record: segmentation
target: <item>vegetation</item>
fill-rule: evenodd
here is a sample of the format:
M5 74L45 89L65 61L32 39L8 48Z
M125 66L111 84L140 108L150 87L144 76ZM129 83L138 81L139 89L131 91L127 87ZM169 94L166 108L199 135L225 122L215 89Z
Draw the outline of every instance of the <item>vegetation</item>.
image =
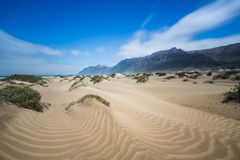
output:
M179 72L174 75L177 75L179 77L184 78L182 77L186 77L192 79L197 79L199 75L200 77L201 73L199 72Z
M168 77L163 78L168 80L173 79L177 77L174 76L166 76Z
M220 73L214 76L213 79L213 80L220 79L227 79L231 78L231 80L240 80L240 73L236 71L229 71L221 73Z
M105 79L105 77L100 75L96 75L92 77L89 78L91 78L90 82L91 80L95 85L95 83L99 83Z
M17 74L11 75L3 79L5 81L10 81L8 82L13 84L15 83L10 80L13 80L23 81L27 82L34 83L44 86L48 83L42 78L43 77L32 75Z
M211 71L206 74L208 76L212 76L212 72Z
M211 80L208 80L202 83L207 83L212 84L215 82Z
M15 80L24 81L32 83L39 83L37 82L44 80L39 76L29 75L15 74L13 75L11 75L5 78L4 80L7 80L5 81L10 80Z
M17 106L25 108L34 110L39 112L43 112L44 107L40 104L40 101L41 97L40 93L30 88L26 87L10 86L5 87L7 88L1 88L0 91L0 100L4 102L4 101L12 103L17 105Z
M82 82L83 83L79 84L82 80L80 78L80 80L73 83L69 89L69 91L73 91L72 90L82 86L86 87L85 86L87 85Z
M101 97L97 95L91 94L87 94L89 95L86 95L76 102L79 103L83 103L86 101L84 100L91 99L95 99L100 102L109 107L110 106L110 102L109 102Z
M183 81L190 81L186 78L184 78Z
M116 75L115 73L111 74L110 73L110 77L114 78Z
M240 103L240 82L238 82L235 86L235 88L233 88L229 91L224 94L224 96L225 96L223 101L222 102L222 103L226 103L230 101L234 101Z
M154 73L160 77L162 76L166 76L166 73L162 72L161 72Z
M153 74L147 73L143 73L142 75L138 74L132 79L136 79L136 82L139 83L144 83L148 81L149 80L149 76Z

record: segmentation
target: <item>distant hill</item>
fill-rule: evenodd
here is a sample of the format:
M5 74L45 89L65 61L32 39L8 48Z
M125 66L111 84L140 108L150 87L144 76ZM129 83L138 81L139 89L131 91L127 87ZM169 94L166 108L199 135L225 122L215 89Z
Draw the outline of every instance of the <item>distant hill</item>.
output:
M97 74L106 74L111 72L111 67L104 66L102 65L98 65L94 66L90 66L85 68L80 72L78 73L84 75L89 75L94 74L92 75Z
M240 43L230 45L218 47L210 49L199 50L189 51L185 51L181 49L173 48L168 50L160 51L144 57L125 59L121 61L113 67L101 66L100 65L87 67L78 73L81 74L95 74L118 73L124 73L143 72L164 71L168 70L169 71L174 71L186 69L207 69L219 67L240 67Z

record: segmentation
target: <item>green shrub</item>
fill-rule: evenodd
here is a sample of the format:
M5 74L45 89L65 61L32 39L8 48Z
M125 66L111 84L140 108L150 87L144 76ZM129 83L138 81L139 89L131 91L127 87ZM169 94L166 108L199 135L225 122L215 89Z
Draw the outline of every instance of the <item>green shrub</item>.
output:
M40 93L30 88L26 87L8 86L5 88L0 89L0 99L3 101L11 102L12 103L17 105L17 106L25 108L34 110L39 112L43 112L43 106L41 106L40 101L41 97Z
M212 76L212 72L211 71L206 74L208 76Z
M99 83L105 79L104 77L99 75L95 75L95 76L89 78L91 78L90 82L91 80L95 85L95 83Z
M38 82L43 80L40 76L30 75L15 74L13 75L11 75L5 78L4 80L15 80L24 81L32 83L38 83Z
M110 77L114 78L116 75L115 73L111 74L110 73Z
M211 80L209 80L202 83L207 83L212 84L215 82Z
M144 83L148 81L149 79L147 75L142 75L137 77L137 81L135 82L140 83Z
M213 79L213 80L220 79L230 79L228 78L236 76L237 77L236 80L238 79L238 75L239 77L240 75L237 74L240 74L236 71L228 71L226 72L220 73L214 76Z
M101 97L97 95L91 94L90 94L83 96L79 101L78 99L77 103L84 103L86 99L95 99L100 102L109 107L110 106L110 102L107 101Z
M201 75L197 74L193 74L186 77L188 77L188 78L192 79L196 79Z
M162 72L161 72L154 73L160 77L162 76L166 76L166 73Z
M222 103L226 103L230 101L234 101L240 103L240 82L237 82L239 83L234 86L236 87L232 89L224 94L224 96L225 96L223 101L222 102Z
M185 73L186 72L181 72L174 74L177 75L178 77L182 77L181 78L186 76Z

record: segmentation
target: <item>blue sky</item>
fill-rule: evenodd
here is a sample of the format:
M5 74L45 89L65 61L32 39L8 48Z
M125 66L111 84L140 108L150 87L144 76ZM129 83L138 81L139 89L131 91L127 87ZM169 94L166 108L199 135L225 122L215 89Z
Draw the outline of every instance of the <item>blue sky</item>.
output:
M168 49L174 47L182 48L186 50L201 49L240 42L240 0L215 0L217 1L203 0L199 1L193 0L120 0L34 0L0 0L0 75L17 73L38 74L76 74L84 67L97 64L108 65L113 65L125 58L144 56L160 50Z

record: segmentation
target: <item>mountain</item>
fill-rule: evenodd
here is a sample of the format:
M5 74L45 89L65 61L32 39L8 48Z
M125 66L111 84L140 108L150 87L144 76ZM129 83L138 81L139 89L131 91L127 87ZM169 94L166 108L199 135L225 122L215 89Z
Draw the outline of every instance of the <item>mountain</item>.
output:
M196 54L196 53L208 56L217 61L227 64L240 64L240 43L235 43L237 44L233 44L225 46L218 47L210 49L201 50L189 51L190 54Z
M101 65L97 65L95 66L91 66L84 68L81 72L80 70L79 74L85 75L89 75L93 74L91 75L98 74L106 74L111 72L110 69L111 71L111 67Z
M144 72L148 72L159 71L163 70L174 71L186 69L206 69L220 67L240 67L240 43L230 45L218 47L210 49L199 50L189 51L185 51L181 49L174 48L167 50L159 51L148 56L135 58L125 59L121 61L113 67L101 66L94 66L88 67L83 69L79 74L96 74L117 73L121 73Z

